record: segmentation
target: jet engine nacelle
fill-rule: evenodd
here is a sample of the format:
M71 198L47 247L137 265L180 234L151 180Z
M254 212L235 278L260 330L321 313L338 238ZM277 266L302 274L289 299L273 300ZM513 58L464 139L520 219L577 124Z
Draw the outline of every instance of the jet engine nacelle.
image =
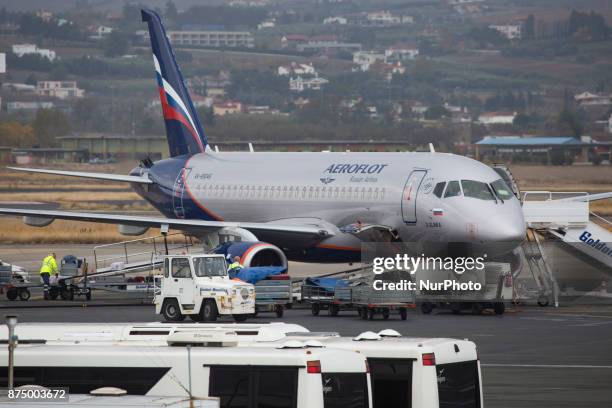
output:
M227 242L219 246L212 251L225 256L228 263L232 263L235 257L239 255L241 264L245 267L274 266L282 266L286 272L288 264L286 256L280 248L272 244L258 241L243 241L239 242Z

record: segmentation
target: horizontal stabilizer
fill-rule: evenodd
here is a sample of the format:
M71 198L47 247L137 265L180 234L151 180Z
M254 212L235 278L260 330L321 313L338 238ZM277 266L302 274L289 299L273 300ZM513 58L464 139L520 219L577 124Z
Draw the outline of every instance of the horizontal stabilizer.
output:
M66 171L46 169L7 167L7 168L14 170L35 173L39 173L75 177L86 178L103 180L124 182L146 184L152 184L152 181L146 177L104 173L81 172L75 171Z

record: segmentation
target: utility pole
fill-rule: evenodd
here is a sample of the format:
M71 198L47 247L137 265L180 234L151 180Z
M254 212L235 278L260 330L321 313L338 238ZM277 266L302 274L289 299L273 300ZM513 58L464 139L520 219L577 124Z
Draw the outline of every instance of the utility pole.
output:
M11 390L14 388L14 350L16 347L17 337L15 334L15 328L18 321L17 316L13 315L6 315L5 317L8 330L8 389Z

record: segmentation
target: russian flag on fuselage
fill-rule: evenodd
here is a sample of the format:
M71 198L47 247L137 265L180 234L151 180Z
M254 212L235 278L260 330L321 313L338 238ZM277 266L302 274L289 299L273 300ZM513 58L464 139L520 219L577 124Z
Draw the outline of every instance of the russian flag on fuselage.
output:
M190 97L183 78L159 15L152 10L141 10L142 19L148 26L160 98L170 152L170 156L191 155L205 151L207 147L207 140L197 114Z

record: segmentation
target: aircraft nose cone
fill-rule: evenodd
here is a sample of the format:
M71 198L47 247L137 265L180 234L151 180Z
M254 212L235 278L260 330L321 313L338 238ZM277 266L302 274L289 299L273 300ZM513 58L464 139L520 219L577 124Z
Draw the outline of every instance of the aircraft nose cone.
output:
M508 242L514 242L521 243L525 237L526 233L525 223L523 217L513 217L506 221L500 223L499 227L498 236L499 241Z

